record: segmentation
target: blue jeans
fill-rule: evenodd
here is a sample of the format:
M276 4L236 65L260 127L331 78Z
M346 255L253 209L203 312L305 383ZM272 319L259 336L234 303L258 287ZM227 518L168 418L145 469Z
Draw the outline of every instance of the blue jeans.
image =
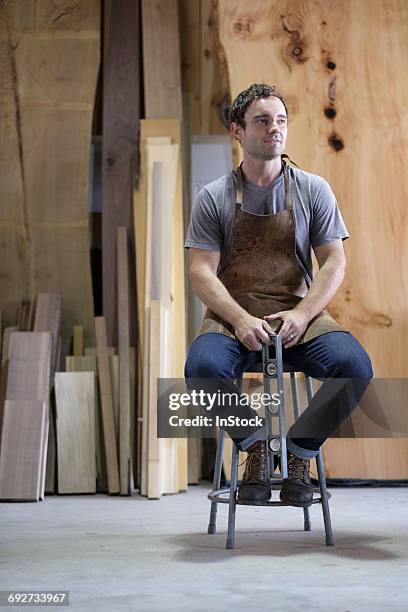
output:
M349 332L330 332L304 343L283 350L283 360L298 370L314 378L327 380L313 397L309 405L287 433L287 449L301 458L312 458L317 454L321 445L351 413L362 397L373 375L371 361L363 347ZM223 390L238 392L235 380L262 358L260 351L250 351L236 339L225 335L214 333L207 333L196 338L190 348L185 366L185 379L217 379L222 382ZM265 437L265 425L247 429L245 438L237 436L236 430L224 428L243 451L256 441ZM233 413L241 417L256 413L252 408L236 406Z

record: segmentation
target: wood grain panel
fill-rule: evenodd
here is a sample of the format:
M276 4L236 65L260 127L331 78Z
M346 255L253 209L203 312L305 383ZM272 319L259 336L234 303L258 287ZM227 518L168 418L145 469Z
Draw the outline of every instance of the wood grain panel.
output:
M120 492L120 488L118 458L116 438L114 421L111 378L110 377L106 331L104 317L96 317L95 322L97 346L97 358L100 396L102 412L103 432L107 466L108 486L110 494L115 494Z
M150 119L169 118L181 118L181 84L178 9L177 0L157 0L153 3L149 0L142 0L143 57L144 73L144 87L145 109L146 118ZM162 95L165 90L166 95Z
M192 134L225 134L227 130L221 117L223 110L227 107L229 91L228 76L225 63L219 53L218 46L217 25L215 3L211 0L179 0L180 44L183 92L187 93L191 119Z
M140 107L140 54L141 40L139 16L139 0L105 0L104 5L104 43L103 106L103 163L102 167L103 233L103 312L106 319L108 343L117 346L117 305L116 294L117 278L116 255L116 233L119 226L127 226L129 233L129 248L133 255L135 247L134 240L132 194L137 177L138 155L138 142ZM136 312L135 282L133 274L130 279L130 307L132 312ZM132 346L136 341L136 318L132 317L130 324L130 336Z
M39 501L42 483L43 467L43 436L48 408L48 402L35 400L6 400L5 405L0 461L0 499L18 501Z
M50 392L51 332L15 332L10 336L9 365L6 400L29 400L48 401Z
M9 359L6 396L6 400L19 401L34 401L45 402L46 406L45 415L36 416L41 420L41 436L39 452L40 452L41 474L38 490L39 500L44 498L49 427L49 405L51 370L52 337L50 332L14 332L10 338ZM37 431L37 424L33 430Z
M129 264L128 231L127 227L119 227L117 231L117 279L118 309L118 339L119 361L119 451L121 495L130 495L131 491L131 425L130 412L131 408L130 379L130 354L129 297Z
M57 348L61 325L61 296L57 294L50 294L40 293L37 298L34 326L34 331L39 332L47 331L51 333L52 345L51 365L52 377L56 368ZM53 384L53 379L50 383Z
M57 450L58 456L58 493L94 493L96 489L95 425L95 376L93 372L58 372L55 377Z
M97 369L96 354L92 356L66 356L66 372L93 372L95 379L95 440L97 489L98 493L107 491L107 484L106 461L105 451L103 441L102 417L99 396L99 391L97 375Z
M7 320L13 322L16 304L23 299L31 299L39 292L58 292L63 296L63 352L66 353L73 322L81 320L93 338L93 311L89 256L88 204L89 150L94 98L99 62L99 41L100 35L99 0L67 0L64 5L32 0L18 0L12 3L2 3L0 9L0 43L2 47L1 79L4 84L0 113L2 122L0 163L2 176L6 177L1 186L0 253L5 272L0 279L0 293ZM67 252L69 244L75 244L76 250L71 248L69 259L61 255L61 251ZM61 282L69 278L71 270L75 271L76 283Z

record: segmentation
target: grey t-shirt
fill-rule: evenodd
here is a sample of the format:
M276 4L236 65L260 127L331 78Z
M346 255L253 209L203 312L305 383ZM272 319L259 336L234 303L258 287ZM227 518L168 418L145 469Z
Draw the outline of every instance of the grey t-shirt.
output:
M296 254L309 286L313 277L311 249L338 239L346 240L349 236L334 195L327 181L320 176L289 166L289 182L295 219L296 235ZM236 198L236 176L231 172L204 186L200 191L193 206L185 246L220 252L219 276L222 272L226 263L227 250L231 240L232 228ZM284 180L282 172L268 187L258 186L244 178L243 187L243 209L256 214L269 214L279 212L285 209Z

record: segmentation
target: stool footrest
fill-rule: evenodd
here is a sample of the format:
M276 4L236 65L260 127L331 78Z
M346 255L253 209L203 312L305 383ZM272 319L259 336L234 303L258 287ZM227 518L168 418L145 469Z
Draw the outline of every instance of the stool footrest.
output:
M214 491L210 492L207 496L209 500L216 503L220 503L229 504L230 500L230 488L224 488ZM279 501L257 502L241 501L237 499L236 502L237 505L255 506L292 506L292 504L289 504ZM302 505L298 507L308 507L313 504L322 503L322 498L319 494L319 496L313 498L312 502L308 504ZM331 494L328 490L327 495L327 499L330 499Z

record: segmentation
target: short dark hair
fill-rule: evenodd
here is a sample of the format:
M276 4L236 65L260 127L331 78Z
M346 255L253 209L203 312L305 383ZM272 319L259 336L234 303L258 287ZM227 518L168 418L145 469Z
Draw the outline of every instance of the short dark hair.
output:
M238 95L233 102L229 110L229 124L235 122L245 129L246 126L244 118L247 109L253 100L270 97L272 96L281 100L285 108L287 116L288 112L284 98L280 93L276 87L272 85L254 83Z

